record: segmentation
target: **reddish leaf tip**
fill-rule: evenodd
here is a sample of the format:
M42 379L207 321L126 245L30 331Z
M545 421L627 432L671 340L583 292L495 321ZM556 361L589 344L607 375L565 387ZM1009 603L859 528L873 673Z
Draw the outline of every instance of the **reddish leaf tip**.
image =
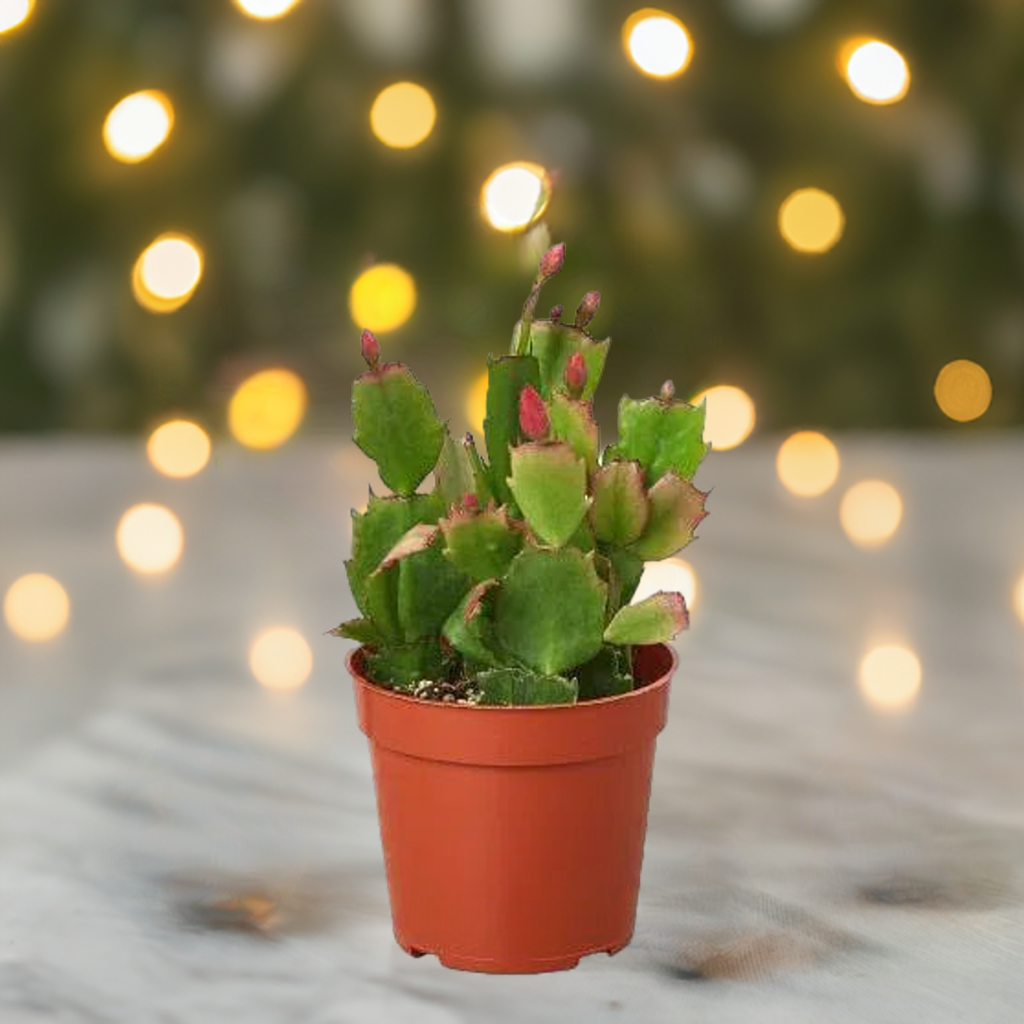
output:
M376 368L380 358L380 345L374 334L369 330L364 330L361 336L360 343L362 355L371 370Z
M600 305L601 297L599 291L590 291L584 296L579 305L576 312L574 325L578 328L585 328L590 322L596 314Z
M564 262L565 254L565 243L558 243L545 252L540 261L539 266L539 279L546 280L552 277L559 272Z
M567 363L564 376L565 383L570 392L577 397L581 394L586 385L588 377L588 371L582 353L578 351L572 354Z
M521 390L519 400L519 423L522 433L528 438L533 441L543 440L548 434L550 427L550 422L548 412L543 400L535 388L528 384Z
M563 314L564 308L561 304L558 304L553 307L550 313L549 319L553 322L558 322Z

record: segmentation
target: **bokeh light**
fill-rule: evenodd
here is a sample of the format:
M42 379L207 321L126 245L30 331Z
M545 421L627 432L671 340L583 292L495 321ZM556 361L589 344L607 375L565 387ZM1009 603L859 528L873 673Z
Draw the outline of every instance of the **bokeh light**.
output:
M551 186L547 172L541 165L522 161L498 167L486 180L481 191L481 211L488 223L498 231L511 232L523 230L543 215L550 200Z
M34 6L34 0L0 0L0 34L5 33L23 23L30 15Z
M944 414L955 421L966 422L976 419L986 412L992 400L992 387L990 377L983 367L969 360L959 359L946 364L939 373L934 386L934 395L937 403Z
M877 40L855 42L844 47L841 56L847 83L856 96L866 102L878 105L894 103L903 98L909 89L910 75L905 59L894 47Z
M740 388L729 385L718 385L703 391L691 401L696 405L703 401L707 401L704 440L712 445L713 450L728 450L736 447L746 440L754 428L756 417L755 405L749 395Z
M1016 613L1024 624L1024 574L1022 574L1017 582L1014 590L1013 601Z
M394 148L411 148L421 144L430 134L436 121L436 108L430 93L420 85L410 82L399 82L387 87L376 98L370 110L370 123L374 135L387 146Z
M660 591L678 592L683 595L688 609L692 612L697 603L699 593L696 573L688 562L678 557L671 557L662 560L645 562L642 577L630 603L635 604Z
M133 294L141 306L153 313L169 313L180 308L190 299L201 279L203 267L202 255L195 243L188 237L173 233L167 233L160 236L140 255L134 267L132 277Z
M296 6L300 0L234 0L237 7L243 12L251 17L261 20L272 20L283 16Z
M150 462L161 474L176 478L187 478L199 473L209 461L211 450L210 436L198 425L187 420L175 420L166 423L154 430L147 443L147 454Z
M915 653L905 646L893 644L874 647L865 655L860 664L859 681L861 693L872 706L885 711L898 711L906 708L914 701L920 689L922 677L921 665Z
M802 188L791 193L781 205L779 213L779 228L783 238L792 248L805 253L821 254L831 249L841 238L845 224L843 212L837 200L828 193L816 188Z
M873 547L884 543L896 532L902 517L902 501L898 492L893 486L883 480L864 480L852 486L843 497L840 508L840 518L842 526L850 540L862 547Z
M395 329L407 322L416 308L417 296L415 282L409 272L395 264L378 264L361 273L351 287L349 298L350 315L358 328L384 333Z
M471 430L475 436L482 437L484 430L484 422L486 415L486 405L489 377L488 371L484 371L474 381L467 395L465 407L465 416Z
M58 581L46 574L32 573L21 577L13 583L7 591L4 602L4 612L7 623L12 632L22 639L32 642L42 642L53 638L65 628L70 614L70 604L66 591Z
M649 8L634 12L625 22L623 28L623 41L627 54L636 67L647 76L658 78L669 78L680 74L688 65L692 55L692 45L686 29L678 19L663 11Z
M127 163L136 163L148 157L166 140L173 126L174 114L170 101L164 93L154 90L145 90L125 97L108 114L103 127L103 139L109 153L118 160Z
M801 431L792 435L783 442L777 454L776 466L779 479L788 491L802 497L815 497L827 491L837 480L840 464L839 456L835 445L824 435L815 431Z
M310 674L313 664L312 652L304 637L297 631L289 627L273 627L262 632L255 640L250 648L249 663L253 674L260 684L269 689L278 690L291 690L302 686Z
M178 562L182 551L184 538L182 527L176 516L167 508L158 504L144 503L131 507L122 517L116 530L116 544L121 557L130 568L142 573L152 574L165 572Z
M236 440L247 447L260 450L268 450L278 447L290 438L301 424L308 402L307 390L302 380L292 371L282 368L274 368L259 372L248 378L238 387L229 404L228 414L229 430Z

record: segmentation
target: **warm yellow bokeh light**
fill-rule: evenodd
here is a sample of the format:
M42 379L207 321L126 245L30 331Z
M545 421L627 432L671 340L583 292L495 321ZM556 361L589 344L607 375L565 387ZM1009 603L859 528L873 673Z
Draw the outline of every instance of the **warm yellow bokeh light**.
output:
M391 331L403 325L413 314L417 301L415 281L405 269L395 264L378 264L361 273L351 287L349 298L350 315L357 327L380 333Z
M299 0L234 0L237 7L251 17L261 20L272 20L283 16L296 6Z
M0 34L8 31L23 23L30 15L34 6L34 0L0 0Z
M746 440L754 428L756 417L755 405L749 395L740 388L728 385L718 385L705 390L692 400L695 406L706 399L706 418L703 438L716 450L728 450L736 447Z
M45 574L33 573L21 577L10 586L4 599L4 613L8 626L15 635L30 642L41 642L53 638L63 630L69 618L70 605L67 593L58 581Z
M797 251L818 254L827 252L839 241L844 231L845 221L843 211L835 198L826 192L815 188L804 188L791 193L782 204L779 213L779 229L786 242Z
M139 257L133 269L132 280L133 294L141 306L153 313L170 313L187 303L200 282L203 268L202 253L189 237L168 232L158 237Z
M847 44L841 52L841 60L848 85L857 97L871 104L882 105L896 102L906 95L910 82L910 73L905 59L894 47L877 40L866 40Z
M842 527L852 542L863 547L873 547L884 543L896 532L902 517L902 501L898 492L892 485L880 480L864 480L852 486L843 497L840 508L840 516Z
M678 592L683 595L688 610L692 612L698 600L698 582L695 572L690 564L681 558L671 557L662 560L645 562L642 577L630 603L635 604L660 591Z
M623 41L627 54L636 67L646 75L657 78L669 78L680 74L689 64L692 54L692 45L686 29L678 19L663 11L647 8L633 13L623 25Z
M158 504L144 503L130 508L122 517L116 530L116 544L121 557L129 567L139 572L151 574L163 572L171 568L180 558L184 540L183 530L176 516L167 508Z
M836 481L840 464L838 452L834 444L824 435L815 431L801 431L792 435L781 445L777 455L776 466L779 479L788 491L802 497L815 497L827 491Z
M1018 616L1024 624L1024 574L1022 574L1015 587L1013 599L1015 609Z
M176 420L163 424L152 432L147 444L147 455L153 467L165 475L176 478L187 478L199 473L209 461L211 450L210 438L201 427L190 421Z
M934 396L942 412L950 418L959 422L971 421L983 415L989 407L992 397L992 387L990 377L983 367L969 360L961 359L950 362L942 368L937 377L934 388Z
M109 113L103 127L103 139L109 153L121 162L136 163L151 155L167 138L173 126L174 115L171 103L164 93L154 90L147 90L130 95L119 102Z
M410 82L399 82L385 88L375 99L370 112L370 123L374 135L387 146L394 148L409 148L417 146L431 134L436 118L436 108L430 93L420 85Z
M267 450L278 447L290 438L301 424L308 402L307 390L302 380L292 371L280 367L259 372L244 381L235 392L229 404L228 415L229 430L237 441L249 448Z
M484 422L486 415L486 403L488 390L489 376L488 372L484 370L476 379L469 390L466 400L465 409L465 415L472 431L477 436L482 436L484 431Z
M859 683L862 694L872 706L885 711L897 711L905 708L913 702L920 690L922 675L920 662L914 652L902 645L890 644L874 648L865 655L860 664Z
M538 219L546 210L551 194L551 185L546 169L537 164L523 161L498 167L486 180L481 189L481 209L483 217L496 230L504 232L521 231Z
M313 664L312 653L308 644L300 633L290 627L274 627L261 633L252 644L249 656L250 667L256 679L266 688L276 690L291 690L302 686L310 674Z

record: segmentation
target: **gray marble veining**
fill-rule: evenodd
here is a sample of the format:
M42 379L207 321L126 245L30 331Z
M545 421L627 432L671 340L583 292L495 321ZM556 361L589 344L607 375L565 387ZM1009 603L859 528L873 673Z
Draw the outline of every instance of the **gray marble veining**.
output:
M33 570L60 578L72 598L72 621L60 638L39 646L0 636L0 1023L5 1024L211 1024L243 1018L253 1024L452 1024L471 1021L820 1022L1017 1022L1024 1017L1024 627L1011 610L1010 587L1024 568L1024 436L991 434L961 438L841 437L842 471L838 487L810 502L787 496L775 479L771 439L710 457L698 482L714 488L700 540L686 552L702 586L691 631L681 639L668 726L659 743L637 932L632 946L613 958L590 958L566 974L519 978L463 975L402 954L391 937L368 759L343 664L346 645L321 634L352 611L341 566L349 541L348 509L365 498L368 462L336 441L309 440L264 457L227 449L194 481L166 481L148 467L137 444L68 441L6 442L0 449L0 587ZM119 561L112 538L120 513L141 499L163 502L180 516L187 538L182 563L162 578L137 577ZM857 688L857 663L868 645L888 638L912 645L923 663L923 686L914 706L895 716L868 707ZM904 496L904 521L891 543L870 552L853 547L839 528L841 490L866 475L888 478ZM314 649L315 672L299 692L268 693L248 673L247 647L259 629L279 622L300 628Z

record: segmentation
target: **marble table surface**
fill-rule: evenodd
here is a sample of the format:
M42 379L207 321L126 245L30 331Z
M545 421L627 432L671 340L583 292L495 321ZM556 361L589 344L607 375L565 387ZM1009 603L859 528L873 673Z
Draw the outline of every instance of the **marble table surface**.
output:
M1024 434L842 437L839 484L817 500L789 497L774 476L775 437L710 456L697 482L714 489L699 541L685 552L701 583L691 631L681 639L669 723L659 743L635 942L615 957L590 957L571 973L529 977L470 976L406 956L392 941L367 749L356 724L343 643L322 633L353 612L341 565L349 543L348 508L363 501L370 464L337 438L313 437L266 456L226 448L192 481L159 478L131 441L4 441L0 447L0 587L29 571L49 572L65 585L73 607L69 627L52 642L28 645L0 626L0 1023L5 1024L224 1024L455 1024L459 1022L879 1022L1017 1022L1024 1019L1024 625L1015 617L1009 593L1024 567ZM139 577L119 560L112 537L121 512L139 500L163 502L179 516L187 537L181 563L162 577ZM887 478L902 493L905 517L894 539L876 551L856 548L839 528L841 492L863 476ZM885 714L863 699L856 667L869 646L889 639L912 646L924 667L921 691L911 707ZM272 624L291 624L308 637L316 664L305 687L288 693L266 691L251 677L246 653L255 633Z

